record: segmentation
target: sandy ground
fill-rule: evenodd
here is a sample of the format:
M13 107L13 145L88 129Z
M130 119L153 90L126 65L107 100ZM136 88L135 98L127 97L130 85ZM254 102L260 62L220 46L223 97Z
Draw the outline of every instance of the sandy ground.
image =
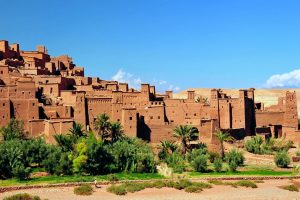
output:
M33 189L26 190L14 191L0 194L0 198L14 194L21 193L25 192L33 195L37 195L44 199L55 200L94 200L98 199L113 200L157 200L191 200L195 199L208 200L241 200L239 199L248 200L300 200L300 192L292 192L288 191L278 188L278 186L286 185L292 182L289 180L269 180L262 183L258 183L258 188L253 189L251 188L234 188L230 186L215 186L214 185L212 189L208 189L196 194L192 194L170 188L156 189L146 189L142 191L134 193L135 194L129 193L124 196L117 196L113 194L106 192L106 185L99 189L95 189L95 192L90 196L78 196L73 194L73 187L57 188Z

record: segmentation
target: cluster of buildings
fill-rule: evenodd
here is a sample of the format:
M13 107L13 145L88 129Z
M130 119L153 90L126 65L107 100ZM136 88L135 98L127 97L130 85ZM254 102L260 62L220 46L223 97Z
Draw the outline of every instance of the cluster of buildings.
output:
M55 57L50 56L44 46L38 46L35 51L22 51L18 43L9 45L8 41L0 40L0 126L6 126L12 117L23 121L26 132L32 137L43 136L50 142L54 142L53 135L67 133L74 123L81 123L86 130L94 130L94 122L98 115L104 113L108 114L112 121L117 121L121 123L127 135L139 137L153 143L172 138L172 131L176 125L193 125L200 131L200 141L210 143L215 141L214 133L219 130L225 130L237 137L242 137L257 134L271 134L275 137L286 137L295 141L300 141L300 133L298 129L298 117L296 96L295 92L287 92L285 97L279 98L278 105L265 108L262 103L255 103L255 92L253 88L246 90L239 90L239 97L229 97L219 89L212 89L209 100L195 97L195 91L188 91L186 99L174 99L172 91L167 91L163 94L156 93L155 86L147 84L141 84L140 90L129 88L128 84L104 80L97 78L84 76L84 68L75 65L70 57L66 55Z

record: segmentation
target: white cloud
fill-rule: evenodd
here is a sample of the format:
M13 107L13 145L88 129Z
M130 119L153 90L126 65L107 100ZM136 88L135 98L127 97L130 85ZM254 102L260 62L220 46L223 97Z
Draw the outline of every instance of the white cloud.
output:
M116 74L112 76L112 80L120 82L128 83L129 87L140 90L140 87L141 83L143 83L140 77L124 71L121 69L119 69ZM174 92L178 92L180 89L180 87L176 86L173 85L164 80L162 80L152 79L154 80L150 82L151 85L155 85L156 87L156 91L163 92L164 92L167 90L173 90ZM144 83L148 83L146 82L144 82Z
M273 75L266 81L265 86L267 88L277 88L294 87L300 87L300 69L299 69L286 73Z

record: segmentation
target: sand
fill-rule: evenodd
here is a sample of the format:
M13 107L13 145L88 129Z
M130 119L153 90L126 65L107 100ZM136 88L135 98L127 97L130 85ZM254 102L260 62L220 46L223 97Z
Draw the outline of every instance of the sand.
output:
M31 189L27 190L13 191L1 194L0 193L0 198L14 194L21 193L28 193L33 195L37 195L44 199L55 200L97 200L101 199L110 200L170 200L200 200L241 200L239 199L248 200L300 200L300 192L292 192L288 191L278 188L278 186L286 185L291 184L291 180L269 180L262 183L258 183L258 188L234 188L230 186L215 186L211 189L206 189L200 193L192 194L170 188L156 189L146 189L142 191L134 193L129 193L124 196L119 196L106 192L106 185L99 189L95 189L95 192L90 196L78 196L73 193L73 187L55 188Z

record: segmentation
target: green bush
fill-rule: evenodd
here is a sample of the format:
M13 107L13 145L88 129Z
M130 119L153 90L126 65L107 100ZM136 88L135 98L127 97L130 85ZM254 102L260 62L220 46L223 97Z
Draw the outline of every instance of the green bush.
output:
M299 192L299 190L297 186L293 184L291 185L280 186L279 188L283 188L282 189L294 192Z
M6 197L2 200L41 200L40 197L36 196L32 196L26 193L21 193L23 194L17 194L7 197Z
M215 171L217 172L221 172L222 170L223 163L221 158L216 158L213 163Z
M79 186L74 188L74 194L79 195L91 195L93 193L93 189L91 185L86 184L86 185Z
M235 149L230 150L228 153L226 153L225 159L228 164L231 171L236 171L238 167L243 165L244 163L245 158L242 152Z
M257 188L257 186L254 182L247 180L241 180L236 182L233 184L237 186L246 187Z
M28 167L25 168L23 164L19 164L21 165L17 165L14 169L13 167L13 172L14 176L18 178L20 180L24 180L28 179L30 175L31 169L32 168Z
M281 151L279 152L278 152L275 154L274 161L277 166L283 168L287 168L291 161L290 157L288 155L287 151Z
M137 192L143 190L148 187L148 184L144 183L128 183L126 184L125 185L126 191L132 193Z
M166 161L167 165L173 169L173 172L177 173L181 173L185 170L186 166L186 163L182 154L176 151L172 154L168 156L167 157L165 161Z
M255 154L261 154L262 152L262 145L264 141L263 140L261 136L255 136L245 142L245 147L247 151Z
M187 192L190 193L198 193L202 191L203 189L200 187L195 185L191 185L183 189Z
M297 150L296 155L296 156L300 156L300 150Z
M209 157L209 161L212 163L214 163L216 159L221 158L220 154L219 153L214 151L210 151L209 153L208 151Z
M192 182L188 180L184 179L180 179L179 181L174 182L173 186L172 183L170 186L174 187L176 189L181 190L186 188L187 187L192 185Z
M208 167L207 161L208 159L206 155L199 155L193 159L191 163L191 164L195 171L199 172L203 172L207 171L207 167Z
M126 188L123 184L121 185L112 185L107 188L107 190L108 192L113 193L117 195L126 195L127 193Z
M107 176L107 180L111 182L119 181L118 177L114 174L110 174L108 175Z

